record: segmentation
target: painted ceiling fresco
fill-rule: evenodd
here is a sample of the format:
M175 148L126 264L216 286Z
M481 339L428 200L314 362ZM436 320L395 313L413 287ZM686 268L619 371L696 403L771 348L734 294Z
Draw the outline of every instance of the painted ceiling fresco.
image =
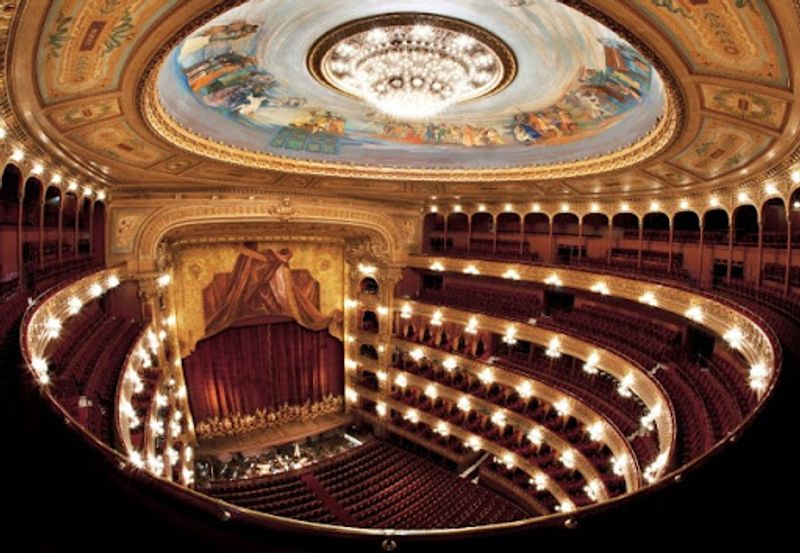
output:
M628 43L596 21L553 0L530 2L493 0L489 10L486 0L337 0L298 2L294 0L252 0L223 14L188 36L167 58L158 77L158 96L166 112L184 127L197 134L225 144L270 155L335 163L416 168L500 168L543 165L592 158L637 142L654 129L665 108L664 84L650 63ZM455 106L430 121L409 123L388 119L354 98L342 95L318 83L307 69L306 56L318 37L347 21L388 12L435 13L476 23L508 44L517 58L518 72L513 82L500 93Z

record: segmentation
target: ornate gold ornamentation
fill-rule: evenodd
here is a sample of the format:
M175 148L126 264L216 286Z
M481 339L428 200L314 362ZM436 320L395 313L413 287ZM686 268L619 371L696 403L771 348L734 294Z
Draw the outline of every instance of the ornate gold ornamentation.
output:
M140 264L140 270L152 270L158 243L172 229L199 224L260 222L264 223L279 220L274 214L275 206L252 202L191 202L183 201L178 205L164 207L151 214L143 224L135 242L136 261ZM381 213L351 206L321 205L315 203L294 206L293 221L304 223L333 223L346 228L361 228L375 244L369 247L384 253L387 258L403 250L398 246L403 242L403 236L390 217Z
M206 439L230 436L267 428L272 428L294 422L305 422L334 413L341 412L344 404L342 396L331 395L324 397L321 401L312 403L308 401L304 404L290 405L286 403L277 409L258 408L253 414L245 414L237 413L222 418L216 417L206 419L196 424L195 431L199 439Z

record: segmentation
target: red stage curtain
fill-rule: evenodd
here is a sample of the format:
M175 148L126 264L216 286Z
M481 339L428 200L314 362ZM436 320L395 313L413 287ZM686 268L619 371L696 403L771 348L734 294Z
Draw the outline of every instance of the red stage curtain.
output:
M309 330L292 321L253 326L230 328L198 343L195 351L183 361L192 413L196 421L236 414L253 414L256 410L277 408L288 401L289 405L320 401L327 394L342 395L344 377L342 343L325 330L315 331Z

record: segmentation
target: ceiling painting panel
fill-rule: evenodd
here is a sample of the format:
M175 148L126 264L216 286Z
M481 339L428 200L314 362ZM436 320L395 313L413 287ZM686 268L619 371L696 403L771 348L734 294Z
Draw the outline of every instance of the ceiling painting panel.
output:
M140 37L162 16L176 4L176 0L56 0L51 3L39 41L36 61L38 86L41 97L45 105L82 95L111 91L117 88L124 65Z
M140 167L147 167L163 160L172 154L146 141L135 132L124 119L117 119L112 121L100 123L87 127L81 127L69 135L76 143L85 148L96 152L110 159Z
M116 117L122 114L118 98L114 97L94 99L80 103L57 107L48 111L48 117L53 124L62 131L69 131L81 126L99 121Z
M631 5L660 29L681 51L692 72L736 79L756 81L774 87L789 88L789 71L782 39L774 18L765 2L760 0L627 0Z
M422 1L333 0L325 3L299 3L286 0L251 0L227 12L192 33L164 59L156 84L158 100L167 116L192 133L232 147L276 157L335 164L422 169L516 168L590 159L630 145L649 135L657 125L665 110L664 84L650 62L618 35L591 18L553 0L517 5L499 3L487 12L485 2L444 0L434 3ZM316 80L308 69L306 55L320 37L352 19L389 12L430 12L480 25L511 48L516 58L515 80L497 93L458 104L429 120L413 121L390 118L354 97L334 91Z
M788 101L740 88L733 88L706 83L702 83L700 87L705 109L728 115L775 130L780 130L783 125L788 105Z
M677 169L666 163L661 163L649 167L645 170L649 173L673 186L683 186L690 185L697 182L698 179Z
M771 143L773 139L769 136L758 133L746 128L735 126L723 121L707 117L704 121L696 138L690 146L672 160L674 165L692 174L704 179L710 179L715 178L745 166L762 154Z

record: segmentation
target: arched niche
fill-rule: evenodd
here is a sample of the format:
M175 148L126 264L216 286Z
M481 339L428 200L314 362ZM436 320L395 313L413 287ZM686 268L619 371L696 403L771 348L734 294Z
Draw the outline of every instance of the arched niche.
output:
M469 216L462 212L451 212L447 218L447 250L464 251L468 250L468 244L470 225Z
M703 238L705 243L727 243L729 238L729 217L727 212L722 209L713 209L703 213Z
M682 211L675 214L673 218L673 242L686 243L695 243L699 242L700 232L700 221L699 217L695 212L687 211Z
M469 218L467 214L462 212L453 212L447 215L447 225L448 233L455 232L469 232Z
M471 226L473 234L484 233L494 233L494 218L492 214L485 212L479 212L473 214L471 218Z
M787 213L784 201L780 198L771 198L762 205L762 217L763 239L764 247L771 248L785 248L787 239Z
M41 182L35 178L30 178L25 182L25 187L23 201L23 217L22 224L23 228L33 228L38 230L39 225L43 188Z
M612 224L614 229L635 230L638 232L639 222L639 218L636 214L630 213L618 213L612 216Z
M525 215L523 222L524 230L524 235L549 234L549 226L550 220L547 214L541 213L529 213Z
M4 169L2 177L2 185L0 188L0 225L10 225L17 226L19 215L18 211L21 180L21 174L18 168L12 164L8 164Z
M613 244L618 244L620 239L638 240L639 234L639 217L632 213L618 213L612 216L612 238Z
M498 235L503 234L509 234L517 236L521 235L521 219L519 214L510 212L503 212L498 215L497 220L497 231Z
M443 215L439 213L435 213L431 212L426 214L423 219L423 230L422 234L424 250L428 252L438 252L442 251L444 246L442 234L445 227L445 220Z
M644 215L642 220L643 230L643 238L647 241L668 241L669 237L669 218L665 213L659 212L652 212Z
M91 225L92 203L89 197L85 197L80 201L80 206L78 220L79 227L78 231L79 239L78 249L80 255L86 255L90 254L90 233Z
M62 196L62 192L58 187L50 186L45 192L43 216L43 228L44 232L43 243L43 256L45 260L58 258L59 231L59 216L61 208Z
M489 213L483 212L473 213L471 220L471 227L472 231L471 235L470 250L475 253L494 253L494 217Z
M361 315L361 329L366 332L375 333L379 332L379 320L377 315L374 311L368 310L364 310Z
M92 255L95 260L102 261L105 257L105 231L106 209L105 203L101 201L96 201L94 205L92 225L91 233Z
M759 228L758 223L758 212L755 206L747 204L738 206L733 212L734 240L734 244L753 246L757 245Z
M602 213L590 213L583 216L582 223L583 228L582 233L584 237L591 237L606 238L608 234L608 225L609 219L607 215Z
M553 218L553 234L561 236L578 236L578 226L579 220L578 216L572 213L558 213Z
M368 359L374 360L378 361L378 353L375 347L369 344L362 344L359 349L359 353L361 357Z
M15 282L20 272L19 259L18 233L21 178L20 170L14 164L7 164L2 175L2 185L0 189L0 246L0 275L2 279L2 289L4 290Z
M541 258L545 258L549 255L550 247L548 243L548 239L550 232L550 218L545 213L528 213L524 216L523 223L523 255L533 261L537 261Z
M790 196L789 207L789 215L791 223L792 235L792 248L800 247L800 189L796 189Z
M379 285L377 281L372 277L365 277L360 281L359 286L359 292L362 294L373 295L377 295L379 292Z
M23 200L22 219L23 247L23 263L27 263L38 261L39 255L39 230L41 215L41 206L43 190L41 182L35 178L29 178L25 183Z
M505 256L519 256L521 252L522 238L522 221L520 215L516 213L505 212L498 215L497 220L497 237L496 252Z
M68 255L74 252L76 235L76 227L78 203L78 197L73 193L67 192L64 199L62 218L62 241L64 253Z

